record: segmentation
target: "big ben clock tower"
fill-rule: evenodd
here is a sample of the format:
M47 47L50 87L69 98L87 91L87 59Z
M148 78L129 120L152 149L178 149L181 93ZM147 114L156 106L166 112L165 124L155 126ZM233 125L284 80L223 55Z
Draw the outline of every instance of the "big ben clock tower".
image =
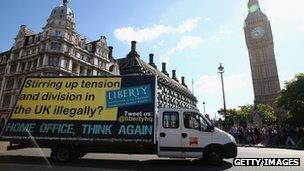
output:
M265 14L261 11L258 0L249 0L248 5L248 15L245 21L244 29L247 47L248 48L251 70L253 86L254 92L255 104L268 104L275 107L274 103L273 103L277 95L280 90L280 86L275 56L274 52L274 48L273 37L270 22Z

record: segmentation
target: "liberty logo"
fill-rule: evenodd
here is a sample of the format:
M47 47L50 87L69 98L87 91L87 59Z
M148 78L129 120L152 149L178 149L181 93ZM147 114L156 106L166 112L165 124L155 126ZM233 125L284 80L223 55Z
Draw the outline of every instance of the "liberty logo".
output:
M145 85L137 87L132 87L119 90L109 91L106 93L107 99L107 108L117 107L122 106L126 106L142 104L146 103L150 103L152 100L151 91L151 87L148 85Z

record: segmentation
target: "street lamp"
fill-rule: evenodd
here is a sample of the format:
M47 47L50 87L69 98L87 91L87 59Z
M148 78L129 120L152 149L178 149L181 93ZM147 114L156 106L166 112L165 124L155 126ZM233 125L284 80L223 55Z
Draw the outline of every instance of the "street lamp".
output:
M206 115L205 102L204 100L203 103L204 115Z
M224 128L227 129L226 126L227 126L226 123L226 113L227 115L226 108L225 94L224 87L224 83L223 79L224 67L223 68L222 63L220 63L220 66L218 68L218 72L220 73L221 77L222 90L223 98L223 102L224 116L225 117L224 124Z

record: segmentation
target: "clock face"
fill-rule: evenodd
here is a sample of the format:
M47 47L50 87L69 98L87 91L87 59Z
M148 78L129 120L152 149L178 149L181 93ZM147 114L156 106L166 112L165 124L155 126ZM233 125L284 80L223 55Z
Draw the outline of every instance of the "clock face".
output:
M258 39L263 37L265 33L265 30L263 28L259 27L254 27L256 28L252 29L251 33L251 37L255 39Z

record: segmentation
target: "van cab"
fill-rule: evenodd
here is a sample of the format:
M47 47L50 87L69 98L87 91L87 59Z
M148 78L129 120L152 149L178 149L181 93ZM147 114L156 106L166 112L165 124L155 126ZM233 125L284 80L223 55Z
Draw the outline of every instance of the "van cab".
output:
M161 157L188 158L202 158L206 159L209 163L217 163L223 160L223 158L233 158L237 156L237 147L236 142L233 136L219 129L214 127L212 123L204 116L196 110L182 109L171 109L168 108L164 109L159 109L158 116L157 128L159 128L157 132L158 136L158 156Z

